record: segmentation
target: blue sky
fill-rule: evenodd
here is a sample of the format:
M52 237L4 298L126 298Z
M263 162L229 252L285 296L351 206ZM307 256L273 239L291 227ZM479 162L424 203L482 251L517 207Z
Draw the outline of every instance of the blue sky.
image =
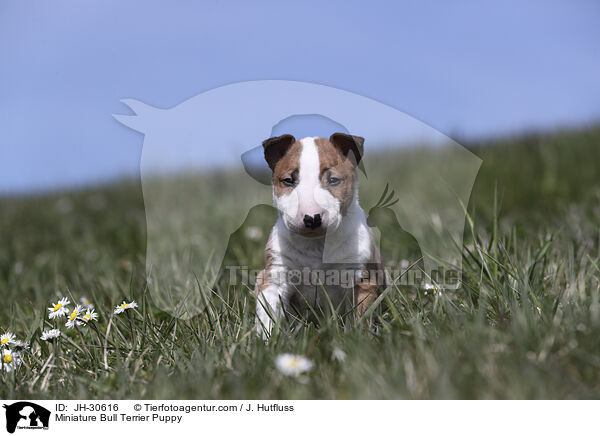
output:
M0 3L0 193L73 186L138 173L143 136L118 123L110 114L128 112L119 100L130 97L161 108L172 107L204 91L235 82L265 79L284 79L311 82L331 86L366 96L406 112L449 136L473 138L537 129L586 124L600 119L600 25L600 4L592 1L472 2L416 2L410 5L397 2L313 2L254 2L52 1L8 1Z

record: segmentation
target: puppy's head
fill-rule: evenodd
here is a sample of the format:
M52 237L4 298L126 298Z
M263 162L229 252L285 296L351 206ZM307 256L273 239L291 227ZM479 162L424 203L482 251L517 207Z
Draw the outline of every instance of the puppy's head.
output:
M272 180L275 205L280 212L284 223L290 231L308 237L321 237L328 231L338 229L343 217L355 198L357 186L357 166L362 156L364 139L359 137L335 132L330 138L313 138L309 137L297 140L291 135L284 135L268 139L263 142L265 158L272 171Z

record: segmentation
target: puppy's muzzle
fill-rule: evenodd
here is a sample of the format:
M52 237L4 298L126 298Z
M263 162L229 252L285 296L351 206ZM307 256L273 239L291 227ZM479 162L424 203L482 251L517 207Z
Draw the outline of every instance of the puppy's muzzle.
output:
M304 216L303 221L306 227L311 229L315 229L321 226L322 222L320 214L315 214L314 216L306 215Z

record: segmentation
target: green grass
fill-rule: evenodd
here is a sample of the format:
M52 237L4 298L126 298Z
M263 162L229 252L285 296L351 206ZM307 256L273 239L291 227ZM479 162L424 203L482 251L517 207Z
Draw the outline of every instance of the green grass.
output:
M422 398L600 398L600 173L596 170L600 157L600 128L581 131L539 134L468 146L484 160L471 199L463 252L464 282L462 288L436 296L412 289L396 289L387 296L387 311L375 322L351 323L332 316L323 318L318 326L308 324L291 331L281 328L267 344L253 333L255 300L246 288L217 289L200 315L183 322L154 307L145 283L145 212L140 186L133 181L105 187L42 196L3 199L0 203L0 284L3 300L0 309L0 329L11 331L31 345L18 370L0 375L0 398L149 398L182 399L277 398L281 399ZM40 329L50 327L46 308L59 292L76 300L85 295L92 300L101 316L95 327L64 332L61 342L52 345L39 340ZM315 367L302 379L283 376L274 366L275 356L287 352L305 355L313 361ZM260 262L263 247L261 243L241 242L234 252L249 263ZM141 307L113 317L108 327L114 305L134 298ZM332 358L336 348L347 353L343 363ZM268 232L269 222L262 222L263 229Z

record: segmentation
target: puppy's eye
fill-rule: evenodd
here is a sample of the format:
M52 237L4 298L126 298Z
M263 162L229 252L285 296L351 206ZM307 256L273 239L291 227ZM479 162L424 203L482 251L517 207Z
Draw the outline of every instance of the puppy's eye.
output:
M280 180L284 185L289 186L294 186L294 179L290 177L281 179Z
M330 176L329 178L328 176L327 182L330 186L334 186L338 185L341 181L342 179L336 177Z

